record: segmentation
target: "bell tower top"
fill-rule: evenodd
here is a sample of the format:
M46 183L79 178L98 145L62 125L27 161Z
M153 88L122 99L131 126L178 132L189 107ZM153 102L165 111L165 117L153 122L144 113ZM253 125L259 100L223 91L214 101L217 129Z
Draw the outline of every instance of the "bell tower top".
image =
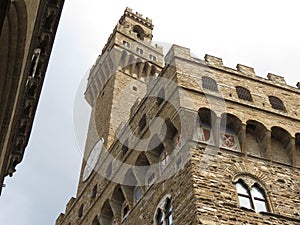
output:
M147 17L145 19L142 14L136 12L135 14L131 8L127 7L119 20L102 51L103 55L107 50L112 48L114 44L121 45L124 40L131 42L138 42L143 45L145 45L152 49L158 53L162 56L162 52L163 52L161 47L156 45L152 46L152 37L153 39L152 31L154 27L152 20Z
M136 79L141 80L146 76L158 74L161 69L164 65L164 61L163 48L160 46L152 42L153 37L152 32L154 25L152 24L152 20L147 17L145 18L138 12L134 13L133 10L127 7L115 27L112 33L109 37L106 43L92 68L91 67L85 98L92 108L101 89L102 90L109 78L116 74L116 71L120 69L127 71L125 74L133 77ZM141 61L143 65L141 66Z
M124 12L124 15L120 18L119 23L119 25L124 27L128 29L129 33L134 35L135 34L138 39L147 41L151 41L152 39L152 33L153 27L152 20L147 17L143 19L143 15L137 12L133 13L132 9L131 9L127 7Z

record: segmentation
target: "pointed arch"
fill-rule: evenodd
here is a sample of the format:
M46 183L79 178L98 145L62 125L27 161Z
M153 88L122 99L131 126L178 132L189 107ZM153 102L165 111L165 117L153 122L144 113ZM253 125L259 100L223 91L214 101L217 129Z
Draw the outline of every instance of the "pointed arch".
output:
M133 28L133 32L136 33L137 37L141 40L144 40L145 34L145 33L142 27L138 25L135 25Z
M269 212L270 210L270 202L268 198L266 189L264 185L257 179L252 175L242 174L238 175L236 175L233 181L236 187L238 200L239 200L240 207L256 210L254 211L258 212Z
M99 221L101 225L111 225L114 219L114 216L113 211L109 202L109 200L106 200L101 209L100 213L100 217Z
M98 216L94 216L96 217L93 219L92 225L100 225L100 223L98 219Z
M163 198L162 197L156 208L155 213L153 218L154 224L155 225L161 225L165 224L169 225L173 224L172 199L170 194L166 194Z

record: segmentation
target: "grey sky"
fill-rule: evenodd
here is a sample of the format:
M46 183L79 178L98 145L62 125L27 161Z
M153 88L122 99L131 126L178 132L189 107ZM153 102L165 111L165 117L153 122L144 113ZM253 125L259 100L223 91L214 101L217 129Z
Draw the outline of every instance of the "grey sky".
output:
M24 158L13 178L6 178L5 182L7 186L0 197L0 224L11 225L53 225L59 213L64 212L66 203L76 192L82 154L77 145L73 130L73 108L76 92L82 78L94 62L124 10L128 6L152 19L154 24L154 41L172 43L191 48L192 52L202 59L206 53L222 58L226 66L235 68L238 63L253 67L259 76L266 77L267 73L271 72L285 77L288 83L294 87L299 80L300 44L299 22L300 18L298 1L287 0L283 1L271 0L244 0L213 0L205 1L197 0L173 1L169 0L159 1L155 0L147 1L111 0L107 1L95 0L66 0L45 81L29 144L26 150Z

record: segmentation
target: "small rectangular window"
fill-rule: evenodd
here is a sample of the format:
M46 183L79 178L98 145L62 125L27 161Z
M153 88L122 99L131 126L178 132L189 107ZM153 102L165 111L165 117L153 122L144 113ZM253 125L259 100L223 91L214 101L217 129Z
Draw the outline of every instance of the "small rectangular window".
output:
M130 48L130 43L126 42L128 41L123 41L123 45L128 48Z
M143 55L143 50L139 48L136 48L136 52L139 54Z
M153 61L157 61L156 57L150 54L149 57L149 59Z

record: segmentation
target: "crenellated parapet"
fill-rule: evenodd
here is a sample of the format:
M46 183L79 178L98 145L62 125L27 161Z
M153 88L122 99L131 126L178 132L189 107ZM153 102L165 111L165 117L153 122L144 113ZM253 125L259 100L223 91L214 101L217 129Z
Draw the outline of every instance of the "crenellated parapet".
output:
M267 78L267 79L256 75L255 70L251 67L240 64L237 64L236 69L231 68L224 66L222 58L206 54L204 58L204 61L201 59L196 58L191 55L190 49L183 47L175 45L174 44L168 53L165 58L165 60L168 64L171 63L174 58L188 59L189 61L205 63L208 67L217 69L226 72L237 75L244 76L258 80L263 82L267 82L270 84L282 87L291 89L292 90L296 90L296 88L288 85L287 84L284 78L284 77L270 73L268 73ZM299 90L300 86L299 83L296 85Z

